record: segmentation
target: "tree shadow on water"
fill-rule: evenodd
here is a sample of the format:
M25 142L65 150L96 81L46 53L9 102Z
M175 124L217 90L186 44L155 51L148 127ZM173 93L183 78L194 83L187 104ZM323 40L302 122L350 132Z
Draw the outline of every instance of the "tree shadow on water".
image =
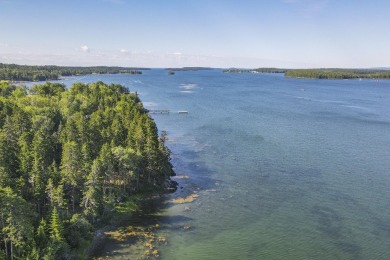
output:
M166 233L191 231L196 228L188 223L194 222L191 217L177 213L166 215L162 214L176 203L170 200L180 198L185 199L196 194L201 191L215 187L216 180L210 179L211 171L200 162L197 153L188 149L184 155L191 157L191 163L180 157L173 160L173 164L178 175L188 174L189 178L173 178L178 184L178 190L170 194L161 194L149 197L141 200L136 211L123 215L111 226L102 231L103 237L91 255L91 259L107 258L110 259L133 259L156 258L159 254L158 248L167 244L167 238L161 235Z
M144 199L139 202L139 207L136 211L123 215L112 220L112 225L106 227L100 231L101 235L101 239L97 242L89 259L101 259L105 258L112 259L142 259L146 257L158 257L158 247L167 243L166 238L155 234L160 230L171 229L170 224L164 224L161 213L167 205L163 203L166 199L164 195L155 195ZM174 219L175 223L191 222L191 218L183 216L171 216L170 218Z

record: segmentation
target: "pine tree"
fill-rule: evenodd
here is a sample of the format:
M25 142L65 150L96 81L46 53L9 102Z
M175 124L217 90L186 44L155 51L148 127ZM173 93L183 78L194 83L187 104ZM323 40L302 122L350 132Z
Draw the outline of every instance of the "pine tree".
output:
M50 233L50 238L55 240L58 241L63 241L63 225L59 215L56 207L54 207L51 214L50 221L49 231Z
M43 219L42 219L39 224L38 228L37 229L37 234L35 239L36 243L36 246L40 249L38 250L42 251L46 248L48 241L47 230L48 232L46 221Z
M15 193L10 187L6 188L0 188L0 237L3 241L5 254L11 259L15 257L22 257L27 255L26 246L32 243L33 239L33 224L34 212L26 201Z
M104 175L103 177L104 172L103 172L101 163L99 159L95 159L93 163L92 168L87 180L86 185L85 191L83 195L82 206L84 210L84 214L92 219L92 222L95 222L95 218L102 212L103 208L103 181Z
M79 194L79 185L83 184L84 177L82 174L83 163L80 145L79 145L72 141L73 142L68 142L64 144L63 149L61 165L61 172L65 183L69 186L71 190L71 195L73 213L75 211Z

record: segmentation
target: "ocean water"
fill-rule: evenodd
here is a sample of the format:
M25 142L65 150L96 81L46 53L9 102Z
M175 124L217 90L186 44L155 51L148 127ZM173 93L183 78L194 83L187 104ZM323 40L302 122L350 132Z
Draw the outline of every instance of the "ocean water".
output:
M168 243L158 248L161 259L383 259L390 259L390 81L378 80L317 80L284 78L282 74L224 74L219 70L180 72L169 76L165 70L149 70L140 75L94 75L64 79L66 85L75 81L92 82L99 80L123 84L139 94L147 109L169 109L171 114L152 114L160 130L166 130L169 138L168 145L172 151L172 158L180 188L176 193L168 196L167 200L194 194L198 196L193 202L182 204L167 202L155 218L161 226L157 235L166 237ZM183 109L189 114L177 114Z

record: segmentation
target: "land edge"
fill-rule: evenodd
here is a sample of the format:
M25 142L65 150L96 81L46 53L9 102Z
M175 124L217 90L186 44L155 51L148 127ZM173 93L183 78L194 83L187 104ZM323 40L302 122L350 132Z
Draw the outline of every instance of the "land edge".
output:
M119 213L114 215L110 220L108 224L96 230L95 230L93 238L89 247L86 251L87 259L95 260L98 259L102 259L101 255L104 255L104 244L110 241L109 232L114 232L125 226L132 226L136 223L141 228L146 228L151 224L150 215L162 209L162 206L165 205L166 195L175 193L179 185L177 181L169 179L165 183L163 192L156 192L148 193L136 198L130 202L135 204L136 208L122 214ZM136 233L133 237L131 243L134 245L141 242L141 235ZM128 239L127 242L130 242Z

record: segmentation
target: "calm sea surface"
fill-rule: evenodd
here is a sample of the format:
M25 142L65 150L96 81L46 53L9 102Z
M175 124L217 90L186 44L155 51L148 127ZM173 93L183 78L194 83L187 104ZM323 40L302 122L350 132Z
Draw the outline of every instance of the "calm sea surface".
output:
M171 114L153 114L159 129L167 131L175 169L179 176L177 180L182 188L167 198L185 197L194 193L200 196L192 203L180 204L168 203L156 218L161 227L159 234L167 238L168 245L159 247L161 259L372 259L390 259L390 81L358 80L316 80L284 78L282 74L224 74L219 70L191 72L178 72L170 77L165 70L149 70L140 75L95 75L65 79L64 83L101 81L120 83L139 93L147 109L170 109ZM177 114L183 109L189 114Z

